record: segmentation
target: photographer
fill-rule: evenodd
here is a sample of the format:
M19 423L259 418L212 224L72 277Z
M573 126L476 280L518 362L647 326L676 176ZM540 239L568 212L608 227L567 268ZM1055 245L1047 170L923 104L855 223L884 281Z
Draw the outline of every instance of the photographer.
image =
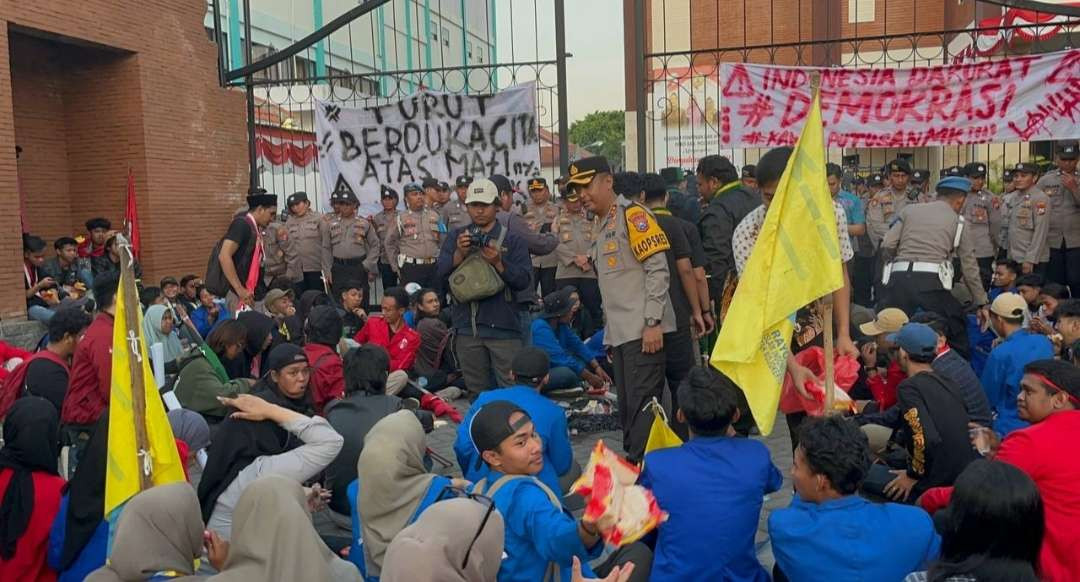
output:
M477 260L468 260L476 252L483 258L489 270L493 269L503 283L502 289L484 297L477 297L469 301L456 300L452 309L452 321L456 336L456 351L468 390L474 394L489 389L493 370L499 386L510 386L510 371L512 356L522 347L522 332L518 313L511 295L531 285L531 262L526 244L521 238L504 230L497 220L499 194L496 185L489 180L480 180L470 185L466 199L471 224L451 231L443 242L437 263L437 282L453 291L455 279L476 278Z

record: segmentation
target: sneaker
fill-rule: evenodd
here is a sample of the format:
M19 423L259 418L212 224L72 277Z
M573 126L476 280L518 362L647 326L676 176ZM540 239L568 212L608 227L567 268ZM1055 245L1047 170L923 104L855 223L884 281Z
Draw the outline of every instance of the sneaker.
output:
M402 398L401 403L402 409L414 411L420 409L420 401L415 398L410 397L408 398Z
M458 399L463 395L463 391L459 388L455 386L449 386L436 392L435 395L446 402L451 402Z

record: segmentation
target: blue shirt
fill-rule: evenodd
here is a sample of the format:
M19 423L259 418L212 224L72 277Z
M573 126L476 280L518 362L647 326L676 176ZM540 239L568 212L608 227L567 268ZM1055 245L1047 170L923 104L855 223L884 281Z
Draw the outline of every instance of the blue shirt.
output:
M69 504L69 496L66 492L61 499L61 505L52 525L50 531L47 561L50 567L58 573L57 582L81 582L92 572L104 566L106 562L109 533L109 523L103 519L98 525L91 537L69 565L64 570L61 560L64 542L67 534L66 529Z
M477 453L469 432L472 419L482 406L493 401L510 401L526 411L533 421L536 433L540 436L543 448L543 469L535 476L557 494L563 494L558 477L568 472L573 463L573 451L570 441L565 412L557 405L533 388L525 386L515 386L483 392L479 395L468 411L463 422L459 425L457 437L454 444L454 451L465 478L475 483L488 475L490 470Z
M538 318L533 320L531 326L533 346L546 352L549 356L551 368L560 367L566 367L580 375L588 363L593 357L590 351L569 325L562 323L556 323L557 329L553 328L548 319Z
M847 218L847 223L850 225L865 224L865 218L863 202L854 194L845 190L841 190L836 197L836 201L840 203L844 210Z
M771 460L768 448L759 441L739 438L698 436L678 447L659 450L646 455L639 483L653 492L660 508L670 515L659 527L650 580L654 582L678 581L695 582L768 582L770 578L756 558L754 542L764 495L778 490L782 484L782 476Z
M797 494L789 507L772 512L767 522L776 564L791 582L826 580L830 582L899 581L913 571L925 568L928 562L937 558L940 548L940 539L928 514L920 508L892 503L874 503L854 495L817 504L802 501Z
M596 359L599 361L606 357L606 348L604 344L605 328L600 328L587 340L584 343L589 350L592 356L592 359Z
M1003 437L1015 430L1029 426L1027 422L1020 420L1018 415L1016 399L1019 392L1019 383L1023 375L1023 367L1030 362L1043 359L1050 359L1054 356L1052 344L1046 336L1020 328L991 351L982 373L981 381L991 407L997 414L993 426L994 430Z
M542 581L549 562L555 562L560 566L561 580L571 581L572 556L578 556L586 570L586 562L599 556L605 544L599 542L592 548L586 548L578 533L578 524L574 517L560 505L556 506L538 484L533 479L525 478L512 480L499 489L492 498L496 508L503 517L505 528L504 558L497 576L498 582L533 582ZM487 494L488 489L503 474L492 471L483 490L474 489L474 493ZM471 536L475 532L462 532Z

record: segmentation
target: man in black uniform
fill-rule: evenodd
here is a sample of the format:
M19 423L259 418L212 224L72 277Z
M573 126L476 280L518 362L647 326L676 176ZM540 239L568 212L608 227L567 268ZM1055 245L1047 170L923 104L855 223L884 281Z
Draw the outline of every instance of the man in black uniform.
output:
M739 173L733 164L725 157L717 155L709 155L700 159L696 170L698 187L703 201L707 201L698 225L707 264L706 270L710 279L709 287L710 295L716 301L721 300L728 274L734 272L734 261L732 247L732 239L735 228L744 217L761 204L761 196L750 190L741 182Z

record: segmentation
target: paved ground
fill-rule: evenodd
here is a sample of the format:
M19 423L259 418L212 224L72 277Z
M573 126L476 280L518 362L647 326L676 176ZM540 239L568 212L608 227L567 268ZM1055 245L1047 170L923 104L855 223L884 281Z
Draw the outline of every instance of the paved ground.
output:
M765 498L756 539L756 545L759 559L764 567L770 572L774 561L767 534L767 516L773 509L785 507L790 503L792 496L792 488L789 475L791 467L792 452L786 424L781 417L776 424L773 433L767 437L754 437L765 442L772 454L773 460L784 476L784 483L779 491ZM458 425L447 423L438 427L428 438L429 447L434 451L453 463L452 467L438 471L445 475L460 476L461 472L456 463L452 448ZM577 461L583 466L587 463L589 455L597 440L602 439L616 451L621 450L621 433L613 432L605 432L582 436L571 435ZM463 412L467 407L467 402L463 400L455 403Z

